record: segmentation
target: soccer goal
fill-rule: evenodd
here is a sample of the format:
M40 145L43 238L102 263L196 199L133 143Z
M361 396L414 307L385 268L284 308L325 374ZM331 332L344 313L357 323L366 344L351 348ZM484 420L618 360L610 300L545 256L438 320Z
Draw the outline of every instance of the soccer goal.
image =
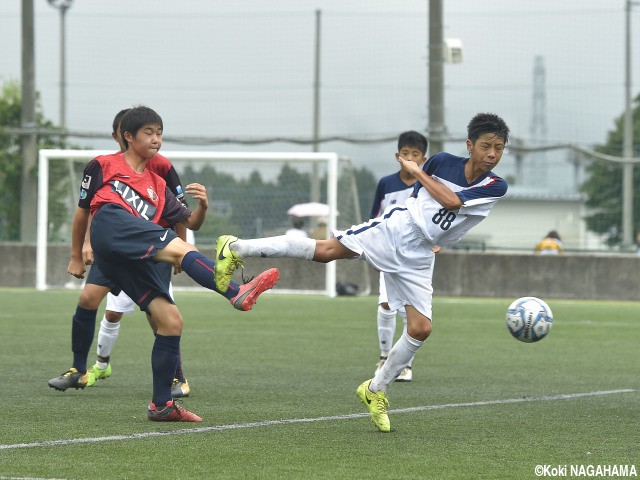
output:
M206 255L213 257L217 237L222 234L232 234L244 239L285 234L292 226L294 217L288 214L292 207L303 208L302 227L312 236L326 236L332 228L345 228L361 222L363 217L355 177L350 159L333 153L267 153L245 152L163 151L163 155L171 160L184 185L195 182L205 185L209 196L209 208L205 225L191 237L195 244ZM66 273L70 252L72 221L77 205L84 167L95 156L114 152L94 150L39 150L39 163L36 288L42 290L53 288L80 288L83 283ZM282 277L273 292L336 295L336 285L357 286L357 293L367 295L371 290L368 265L360 261L345 261L322 264L291 259L246 259L244 272L238 272L236 280L242 281L241 275L250 277L267 268L278 267ZM175 289L202 289L183 273L172 278ZM328 206L325 213L319 203Z

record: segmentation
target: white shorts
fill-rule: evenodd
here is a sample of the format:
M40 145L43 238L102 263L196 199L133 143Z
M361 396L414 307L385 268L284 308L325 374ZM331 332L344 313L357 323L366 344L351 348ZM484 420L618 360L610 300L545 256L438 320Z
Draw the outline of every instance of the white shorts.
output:
M383 303L388 303L388 299L385 282L384 279L384 273L380 271L379 278L379 290L378 305L382 304Z
M384 278L385 278L385 274L382 272L380 272L379 277L379 290L378 305L389 302L387 292L386 286ZM402 317L406 319L406 312L404 307L397 310L389 310L394 311L401 315Z
M420 229L414 224L408 211L402 207L385 210L384 215L344 231L333 231L334 236L346 247L358 254L360 259L367 261L370 265L384 273L384 280L389 305L392 310L399 310L406 305L410 305L432 320L432 278L436 255L431 250L432 246L426 241Z
M116 296L109 292L107 296L106 310L124 314L133 312L136 305L134 301L122 290L119 295ZM169 293L173 299L172 283L170 283L169 289Z

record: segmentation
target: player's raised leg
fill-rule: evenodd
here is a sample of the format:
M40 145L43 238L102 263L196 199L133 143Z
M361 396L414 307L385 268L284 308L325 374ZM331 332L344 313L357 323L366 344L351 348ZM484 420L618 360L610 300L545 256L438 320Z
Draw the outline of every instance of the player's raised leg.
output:
M224 291L217 286L215 279L216 263L200 252L193 246L176 237L164 247L157 251L156 260L172 264L180 264L182 270L197 283L224 296L236 309L246 311L252 308L260 294L269 289L273 288L279 279L278 269L270 269L262 273L243 286L231 281L230 275Z
M242 263L244 258L249 257L274 258L293 258L324 263L339 259L354 258L359 256L346 247L335 237L322 240L286 235L253 239L241 239L228 235L219 236L217 243L215 268L216 272L216 284L223 287L229 283L234 270Z

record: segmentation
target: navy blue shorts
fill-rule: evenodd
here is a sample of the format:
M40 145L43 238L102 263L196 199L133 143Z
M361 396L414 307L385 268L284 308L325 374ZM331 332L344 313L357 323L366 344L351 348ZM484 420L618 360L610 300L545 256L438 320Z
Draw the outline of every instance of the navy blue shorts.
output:
M101 271L98 266L94 263L89 269L89 272L86 279L86 283L110 288L112 293L115 295L119 294L119 290L112 281L107 278Z
M173 303L169 290L172 265L154 261L157 250L163 248L178 236L173 230L135 216L116 204L107 204L100 208L93 218L91 226L91 242L94 253L95 263L104 276L114 284L116 288L123 290L145 312L149 304L156 297L163 296Z

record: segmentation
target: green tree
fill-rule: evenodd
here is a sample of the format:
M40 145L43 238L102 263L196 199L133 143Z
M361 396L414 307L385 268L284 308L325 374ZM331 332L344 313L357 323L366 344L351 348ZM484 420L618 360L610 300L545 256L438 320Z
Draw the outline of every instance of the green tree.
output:
M20 239L21 183L22 155L21 140L18 134L7 132L7 128L19 128L21 124L21 110L22 102L20 84L15 80L7 80L0 87L0 241L16 241ZM53 169L50 173L52 185L56 185L50 192L50 205L58 203L60 197L59 193L64 186L64 179L68 178L64 167ZM50 136L39 136L38 141L38 148L63 148L64 142L58 138ZM36 101L36 123L38 127L52 128L53 124L45 119L41 111L40 103ZM49 220L54 229L58 220L55 216ZM36 181L38 172L31 172L32 178ZM55 208L51 211L61 211Z
M605 235L608 245L615 246L620 245L622 241L622 176L623 164L614 162L596 159L591 161L586 168L589 178L582 184L581 191L587 195L586 205L591 209L592 213L585 218L588 230ZM624 114L615 120L615 129L608 134L607 143L598 146L594 149L601 153L619 157L623 156L623 140ZM634 169L633 187L633 206L634 214L633 225L636 232L640 231L640 166L636 165ZM632 130L634 139L640 138L640 108L638 104L640 97L634 100L634 107L632 112L633 124ZM637 157L640 153L640 144L636 141L633 146L633 156Z

